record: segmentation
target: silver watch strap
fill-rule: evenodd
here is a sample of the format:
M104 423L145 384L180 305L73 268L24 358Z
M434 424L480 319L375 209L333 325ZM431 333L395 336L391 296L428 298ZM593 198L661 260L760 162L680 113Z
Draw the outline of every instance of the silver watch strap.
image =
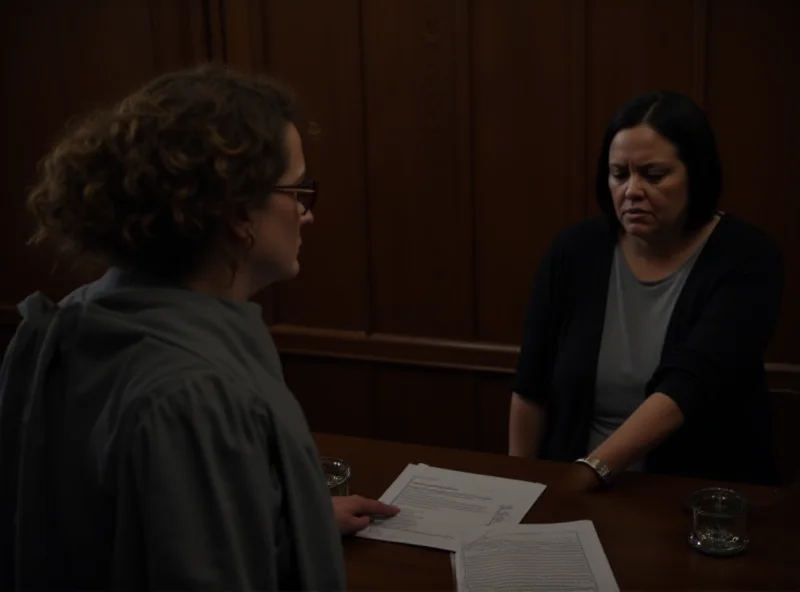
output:
M574 462L585 464L593 469L602 483L608 485L611 481L612 475L608 466L600 460L598 458L589 456L591 457L579 458Z

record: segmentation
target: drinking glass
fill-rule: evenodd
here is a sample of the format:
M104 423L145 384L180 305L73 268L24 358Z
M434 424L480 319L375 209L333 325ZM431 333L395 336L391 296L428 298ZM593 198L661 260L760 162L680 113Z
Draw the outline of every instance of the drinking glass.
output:
M742 494L732 489L713 487L696 491L691 498L692 522L692 529L688 539L690 546L700 552L714 556L729 556L738 554L745 550L749 542L747 535L747 519L748 501Z
M321 461L331 495L336 496L344 496L349 495L349 484L351 469L349 465L343 460L339 458L329 457L322 457Z

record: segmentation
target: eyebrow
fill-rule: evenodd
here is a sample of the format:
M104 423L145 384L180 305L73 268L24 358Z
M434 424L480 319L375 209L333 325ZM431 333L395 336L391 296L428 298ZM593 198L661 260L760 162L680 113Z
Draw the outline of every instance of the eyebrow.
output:
M642 169L655 168L659 167L668 168L671 166L669 163L662 161L650 161L636 167L638 169ZM628 168L628 163L611 162L609 164L609 168Z

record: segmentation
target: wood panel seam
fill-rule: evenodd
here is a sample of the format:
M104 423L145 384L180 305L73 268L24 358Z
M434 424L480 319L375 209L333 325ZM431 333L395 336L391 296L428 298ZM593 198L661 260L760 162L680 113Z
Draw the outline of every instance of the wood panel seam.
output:
M362 185L364 193L364 216L366 252L365 278L366 288L366 302L365 329L367 333L371 332L375 326L376 314L374 300L373 245L373 235L371 230L372 204L373 195L370 180L369 155L369 136L368 131L366 78L364 20L364 0L358 0L358 22L359 74L358 78L361 107L360 112L362 145L361 149L362 167Z
M694 0L692 18L692 79L691 86L693 98L702 108L706 108L707 92L707 80L708 38L708 0Z
M469 212L470 236L474 238L470 242L472 286L472 307L470 335L473 339L478 335L480 310L479 300L477 221L477 206L475 186L475 154L474 145L475 127L473 123L475 115L473 96L474 78L473 36L473 2L469 0L457 5L457 25L463 25L461 36L457 36L456 56L463 61L456 73L456 80L460 82L458 91L465 94L464 105L467 147L461 149L466 155L466 180L460 175L466 186L465 194L469 202ZM466 80L460 80L463 75Z
M593 193L588 187L588 154L587 150L588 140L588 128L587 65L586 54L587 48L586 37L587 33L586 16L586 0L572 0L568 13L569 43L568 47L570 76L569 85L571 98L570 109L570 153L568 157L570 164L574 207L581 218L589 215L589 202Z
M228 62L228 54L227 50L228 46L228 34L227 27L228 25L226 16L227 12L226 0L217 0L219 19L220 56L222 61L226 63Z

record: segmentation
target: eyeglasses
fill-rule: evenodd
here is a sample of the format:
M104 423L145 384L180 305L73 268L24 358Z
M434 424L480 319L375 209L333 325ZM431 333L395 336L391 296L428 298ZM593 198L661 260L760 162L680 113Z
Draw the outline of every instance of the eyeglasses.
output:
M278 185L273 188L273 192L291 195L296 199L299 214L304 215L313 208L317 198L318 186L318 182L308 179L292 185Z

